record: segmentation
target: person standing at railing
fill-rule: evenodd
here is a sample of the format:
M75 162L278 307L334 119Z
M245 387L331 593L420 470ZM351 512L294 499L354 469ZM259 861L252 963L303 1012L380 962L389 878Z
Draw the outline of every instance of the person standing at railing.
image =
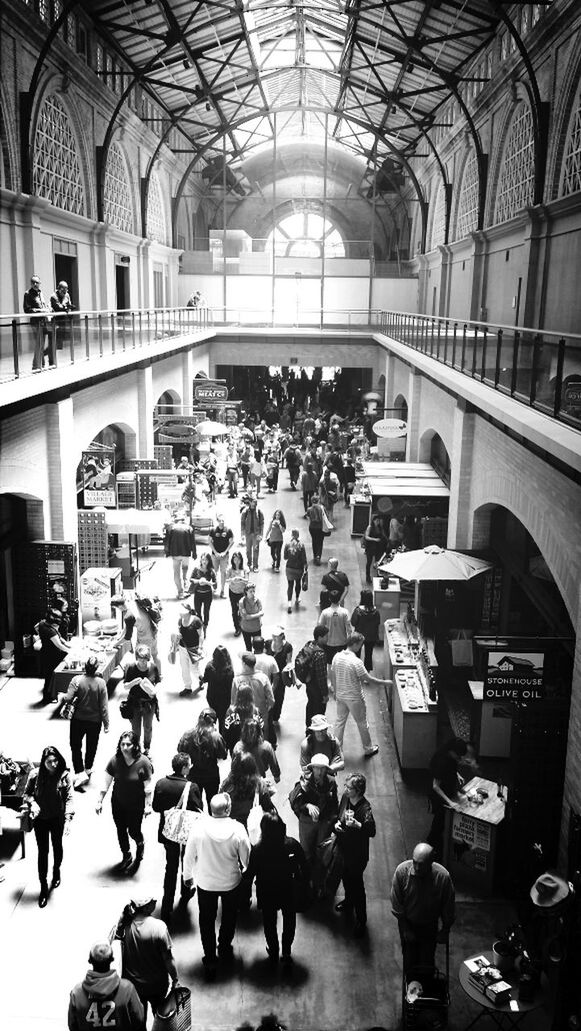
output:
M33 371L41 371L44 363L44 357L48 356L49 366L54 364L53 342L52 329L50 325L50 314L51 309L42 292L40 276L33 274L31 278L31 287L24 293L23 304L24 312L32 315L30 323L34 333L34 353L32 367Z
M75 310L69 292L68 284L64 281L60 281L57 286L55 291L50 298L50 305L53 312L58 315L68 315ZM63 349L64 344L69 342L70 338L69 334L71 329L71 319L63 321L62 327L59 321L55 321L55 335L57 350Z

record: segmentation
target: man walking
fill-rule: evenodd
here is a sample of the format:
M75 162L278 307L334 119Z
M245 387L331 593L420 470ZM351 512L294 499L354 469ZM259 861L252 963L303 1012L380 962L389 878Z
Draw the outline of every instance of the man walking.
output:
M267 674L257 667L257 656L250 652L244 652L241 657L242 663L242 672L235 676L232 683L231 704L236 704L238 689L242 686L251 686L254 704L258 710L264 725L264 736L268 739L269 733L270 714L275 702L272 686Z
M339 604L339 591L330 591L330 605L320 613L319 625L327 629L328 635L324 645L327 663L331 664L335 655L344 649L352 630L348 610Z
M331 665L331 693L336 697L337 715L335 734L342 748L346 721L350 712L357 724L364 750L364 755L368 758L378 754L379 746L372 743L368 726L366 706L362 685L370 683L387 684L392 682L374 676L366 670L363 661L355 654L361 649L363 642L363 635L353 632L347 640L344 650L335 655Z
M339 593L338 604L343 606L349 587L349 580L347 576L343 571L339 570L339 563L337 558L333 557L328 560L328 571L321 579L320 605L322 610L328 607L331 603L331 595Z
M68 1031L91 1031L95 1028L123 1029L123 1031L146 1031L145 1011L134 986L130 981L122 978L111 966L113 959L113 951L109 941L99 941L92 946L89 955L89 962L91 966L84 979L73 988L70 994L68 1014Z
M178 975L172 949L172 943L166 924L152 915L157 901L149 896L135 898L124 911L122 919L118 927L117 937L121 939L123 948L123 974L134 986L146 1012L148 1002L154 1014L167 995L170 980L173 988L178 982Z
M203 947L203 962L208 978L213 980L216 974L217 954L224 962L231 962L233 958L232 944L236 928L239 888L243 874L248 866L250 855L250 844L247 833L242 824L230 817L231 801L228 793L220 793L213 797L210 804L211 816L202 818L194 824L186 847L184 859L184 880L187 886L192 886L195 877L198 893L200 933ZM215 925L219 898L222 906L217 953Z
M454 886L448 871L438 863L433 861L433 849L428 843L418 843L414 849L412 859L400 863L394 873L391 892L392 911L398 922L400 933L405 974L410 974L418 966L433 967L435 963L435 951L437 942L446 942L455 917L455 895Z
M186 524L185 515L180 515L172 525L167 528L165 542L165 556L171 558L173 567L173 575L178 598L182 597L187 591L188 583L187 576L190 557L197 557L194 530Z
M305 644L305 648L309 656L308 668L305 673L307 679L305 683L307 700L305 717L307 730L313 718L316 714L324 715L329 695L326 652L325 647L328 637L328 627L316 625L313 632L313 639Z
M231 550L234 544L234 535L232 530L225 525L224 516L221 514L217 514L217 525L209 533L209 537L211 550L217 577L219 573L220 585L220 596L222 599L225 595L225 586L228 563Z
M161 910L161 918L169 927L173 909L180 861L184 849L178 843L168 840L163 834L165 819L167 811L177 806L180 801L185 788L189 785L185 808L188 810L201 812L203 808L201 795L197 784L190 782L188 778L192 763L189 754L179 751L172 759L172 773L159 779L155 786L152 805L153 811L160 814L158 833L158 841L165 847L166 861ZM187 900L189 896L182 883L181 900Z
M246 545L247 563L250 570L257 572L258 568L259 547L263 536L264 528L264 515L257 507L257 503L256 498L251 497L247 506L244 510L241 516L241 529Z

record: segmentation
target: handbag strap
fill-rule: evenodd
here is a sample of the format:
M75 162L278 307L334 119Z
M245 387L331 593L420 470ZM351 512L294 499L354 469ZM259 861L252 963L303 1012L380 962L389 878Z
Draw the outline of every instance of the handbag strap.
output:
M179 809L185 810L188 802L190 789L191 787L191 782L188 782L185 786L182 793L180 800L177 807Z
M259 806L260 802L259 803L260 795L258 785L255 789L255 791L252 808L256 808Z

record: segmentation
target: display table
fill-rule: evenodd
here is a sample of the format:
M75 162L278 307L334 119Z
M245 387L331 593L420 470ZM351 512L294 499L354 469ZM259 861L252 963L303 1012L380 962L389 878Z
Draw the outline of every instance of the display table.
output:
M510 758L511 748L512 718L510 705L499 702L483 701L484 681L467 681L476 711L476 718L472 736L474 740L478 742L478 752L480 756L503 758Z
M405 619L394 619L386 621L383 634L384 644L385 678L393 681L398 670L406 670L417 667L422 661L420 657L422 653L424 661L432 672L437 685L438 665L435 655L433 639L427 638L421 638L417 624L412 625ZM389 710L391 714L393 724L393 701L389 687L386 691Z
M84 661L80 659L77 661L69 655L66 659L55 668L52 684L52 694L53 700L58 695L66 692L73 678L84 673ZM104 652L100 658L100 664L96 675L103 678L107 682L116 666L118 661L119 649L112 651Z
M499 826L504 821L506 798L498 798L496 782L475 776L464 787L463 793L459 793L455 801L456 809L446 809L443 859L453 880L459 879L481 894L486 895L492 894ZM478 788L489 796L482 799L481 805L476 801Z
M394 677L393 700L393 719L394 735L401 769L427 769L437 746L437 702L429 699L426 689L416 668L397 670Z
M370 522L371 516L371 498L367 495L352 494L349 502L351 510L351 536L363 536Z
M385 578L373 577L373 585L374 603L379 610L380 616L379 639L384 640L384 625L387 620L399 620L400 612L400 582L398 578ZM389 579L389 585L383 589L381 586L382 580L385 581L385 579Z
M459 969L459 979L461 987L467 996L480 1006L480 1011L463 1031L468 1031L480 1020L484 1017L491 1018L498 1028L513 1028L522 1023L528 1014L539 1008L545 1003L547 996L547 980L543 974L533 1000L529 1002L521 1001L518 996L517 974L515 970L503 974L503 980L511 985L510 999L501 1005L496 1005L485 995L478 990L469 980L470 970L467 964L479 956L485 956L493 965L493 953L489 951L482 951L471 956L462 962Z
M24 791L29 778L31 769L35 766L27 762L17 760L24 768L18 776L16 782L10 790L4 790L0 792L0 806L19 813L23 803L24 797ZM26 851L25 846L26 836L20 827L19 833L21 849L21 857L25 858Z

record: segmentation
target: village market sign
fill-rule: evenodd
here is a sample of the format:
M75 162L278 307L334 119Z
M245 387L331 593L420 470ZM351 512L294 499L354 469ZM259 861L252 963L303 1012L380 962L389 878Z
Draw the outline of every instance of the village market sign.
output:
M486 678L484 688L484 701L520 702L538 700L544 698L544 653L512 651L489 651Z

